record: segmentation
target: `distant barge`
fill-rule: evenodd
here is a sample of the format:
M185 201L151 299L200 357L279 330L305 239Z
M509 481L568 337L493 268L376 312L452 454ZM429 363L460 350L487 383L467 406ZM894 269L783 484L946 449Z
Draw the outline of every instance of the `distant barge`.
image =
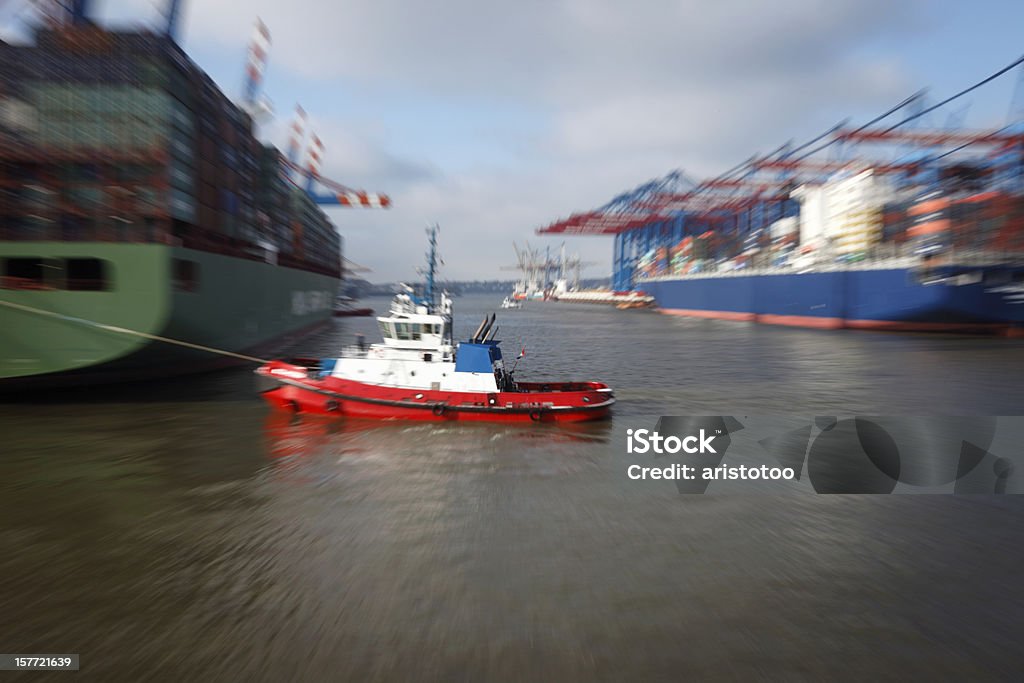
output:
M634 291L616 292L605 290L578 290L551 295L551 300L570 303L585 303L614 305L619 308L643 308L652 307L655 298L643 292Z

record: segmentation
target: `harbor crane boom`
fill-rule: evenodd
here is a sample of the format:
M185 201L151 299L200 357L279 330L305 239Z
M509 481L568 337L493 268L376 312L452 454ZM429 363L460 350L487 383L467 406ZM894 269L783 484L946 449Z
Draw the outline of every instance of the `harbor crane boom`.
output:
M324 177L320 173L324 146L318 135L312 134L310 146L307 152L308 159L306 169L299 165L298 160L305 139L307 123L307 114L301 106L297 105L295 116L291 125L286 157L282 160L287 172L287 179L294 185L304 190L316 204L323 206L336 206L348 208L390 208L391 200L388 195L381 193L373 193L351 188L343 184ZM331 191L325 193L316 192L315 188L317 183Z

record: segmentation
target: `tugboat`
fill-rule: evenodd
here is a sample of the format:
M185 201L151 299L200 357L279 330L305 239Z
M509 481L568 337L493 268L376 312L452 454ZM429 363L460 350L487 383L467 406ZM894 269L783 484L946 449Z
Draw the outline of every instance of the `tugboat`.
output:
M273 407L295 413L354 416L384 419L412 419L442 421L575 422L607 418L615 401L611 388L600 382L517 382L514 377L515 367L525 354L525 348L508 369L504 364L494 314L485 317L469 340L455 343L452 330L453 302L445 291L438 302L433 286L437 260L436 248L438 228L428 230L430 241L426 284L422 298L406 285L393 299L388 315L377 318L384 342L367 346L362 340L355 346L344 348L340 358L273 360L256 369L263 396Z

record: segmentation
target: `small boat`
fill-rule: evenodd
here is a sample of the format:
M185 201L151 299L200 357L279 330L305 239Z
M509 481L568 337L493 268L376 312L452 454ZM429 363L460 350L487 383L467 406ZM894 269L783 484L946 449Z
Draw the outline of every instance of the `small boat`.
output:
M374 313L374 309L368 307L364 308L343 307L339 306L333 309L333 316L338 317L372 316Z
M501 305L501 309L518 309L522 307L522 303L521 302L510 297L505 297Z
M274 407L295 413L354 416L384 419L412 419L442 421L576 422L607 418L615 401L612 389L600 382L518 382L514 374L518 363L525 355L525 347L508 368L503 360L494 314L485 317L471 337L456 344L452 334L453 303L445 291L436 301L433 284L436 261L436 228L432 229L427 281L423 296L416 296L409 286L395 296L387 315L377 318L384 341L369 346L363 342L343 350L340 357L323 359L303 358L270 361L256 370L263 398Z
M374 310L368 307L358 308L354 306L354 300L350 298L338 296L332 310L333 316L337 317L356 316L373 316Z

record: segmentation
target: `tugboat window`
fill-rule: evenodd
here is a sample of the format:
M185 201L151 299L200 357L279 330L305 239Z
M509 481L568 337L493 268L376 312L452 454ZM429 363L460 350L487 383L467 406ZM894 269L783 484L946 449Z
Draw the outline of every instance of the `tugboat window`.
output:
M417 341L421 340L421 326L418 324L411 324L411 339Z
M107 262L93 258L71 258L66 260L66 275L67 289L77 291L107 291L111 289L109 279Z
M410 339L409 328L409 323L395 323L396 331L396 339L400 340L404 340L408 341Z

